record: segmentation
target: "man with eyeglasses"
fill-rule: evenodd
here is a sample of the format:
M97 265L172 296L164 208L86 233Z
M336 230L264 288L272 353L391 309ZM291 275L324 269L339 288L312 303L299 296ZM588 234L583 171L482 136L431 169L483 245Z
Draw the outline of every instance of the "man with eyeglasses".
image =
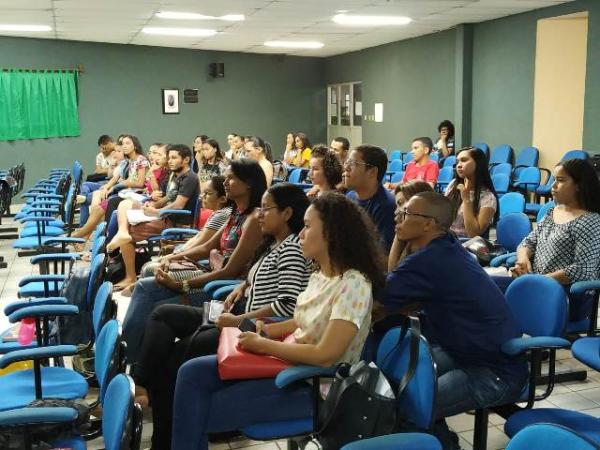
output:
M518 399L527 379L527 363L522 357L510 357L501 351L501 346L510 339L521 336L518 326L508 307L503 294L476 261L448 231L453 221L454 215L452 204L445 196L432 192L416 193L406 204L396 209L396 236L410 245L412 254L405 259L388 275L384 297L384 310L389 313L422 312L424 334L433 345L432 352L437 365L438 388L435 406L435 420L434 433L441 441L445 450L459 448L457 435L448 429L444 418L475 409L513 403Z
M349 191L347 197L357 202L367 213L372 219L378 230L386 252L389 252L394 236L394 213L395 203L394 196L382 186L382 181L387 169L387 156L384 150L373 145L363 144L351 151L344 164L344 171L343 175L345 184Z

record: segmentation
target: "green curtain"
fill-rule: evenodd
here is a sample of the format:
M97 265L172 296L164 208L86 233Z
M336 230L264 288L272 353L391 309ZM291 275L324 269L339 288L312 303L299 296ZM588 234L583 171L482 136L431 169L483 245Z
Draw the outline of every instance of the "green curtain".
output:
M78 110L77 72L67 71L30 72L21 70L0 71L0 140L14 140L74 136L80 136L80 128Z

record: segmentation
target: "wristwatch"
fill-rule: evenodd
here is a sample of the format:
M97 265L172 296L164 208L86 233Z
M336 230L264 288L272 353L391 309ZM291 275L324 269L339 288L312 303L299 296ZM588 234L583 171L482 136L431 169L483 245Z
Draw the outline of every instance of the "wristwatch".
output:
M188 280L184 280L181 284L181 290L183 294L189 294L191 288L190 287Z

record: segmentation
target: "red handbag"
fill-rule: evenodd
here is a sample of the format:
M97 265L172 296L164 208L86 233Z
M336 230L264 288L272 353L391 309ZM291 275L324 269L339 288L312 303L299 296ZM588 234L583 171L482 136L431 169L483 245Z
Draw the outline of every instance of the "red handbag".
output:
M217 353L218 367L219 375L222 380L233 380L267 378L273 378L281 371L292 366L291 364L273 356L261 355L244 351L239 348L239 335L243 332L235 327L225 327L221 331Z

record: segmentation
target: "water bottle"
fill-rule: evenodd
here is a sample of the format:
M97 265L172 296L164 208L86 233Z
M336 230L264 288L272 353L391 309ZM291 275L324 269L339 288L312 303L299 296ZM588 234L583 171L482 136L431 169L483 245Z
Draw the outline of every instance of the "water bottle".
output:
M25 318L21 320L18 337L18 341L20 345L27 345L31 344L34 339L35 335L36 329L35 319L31 318Z

